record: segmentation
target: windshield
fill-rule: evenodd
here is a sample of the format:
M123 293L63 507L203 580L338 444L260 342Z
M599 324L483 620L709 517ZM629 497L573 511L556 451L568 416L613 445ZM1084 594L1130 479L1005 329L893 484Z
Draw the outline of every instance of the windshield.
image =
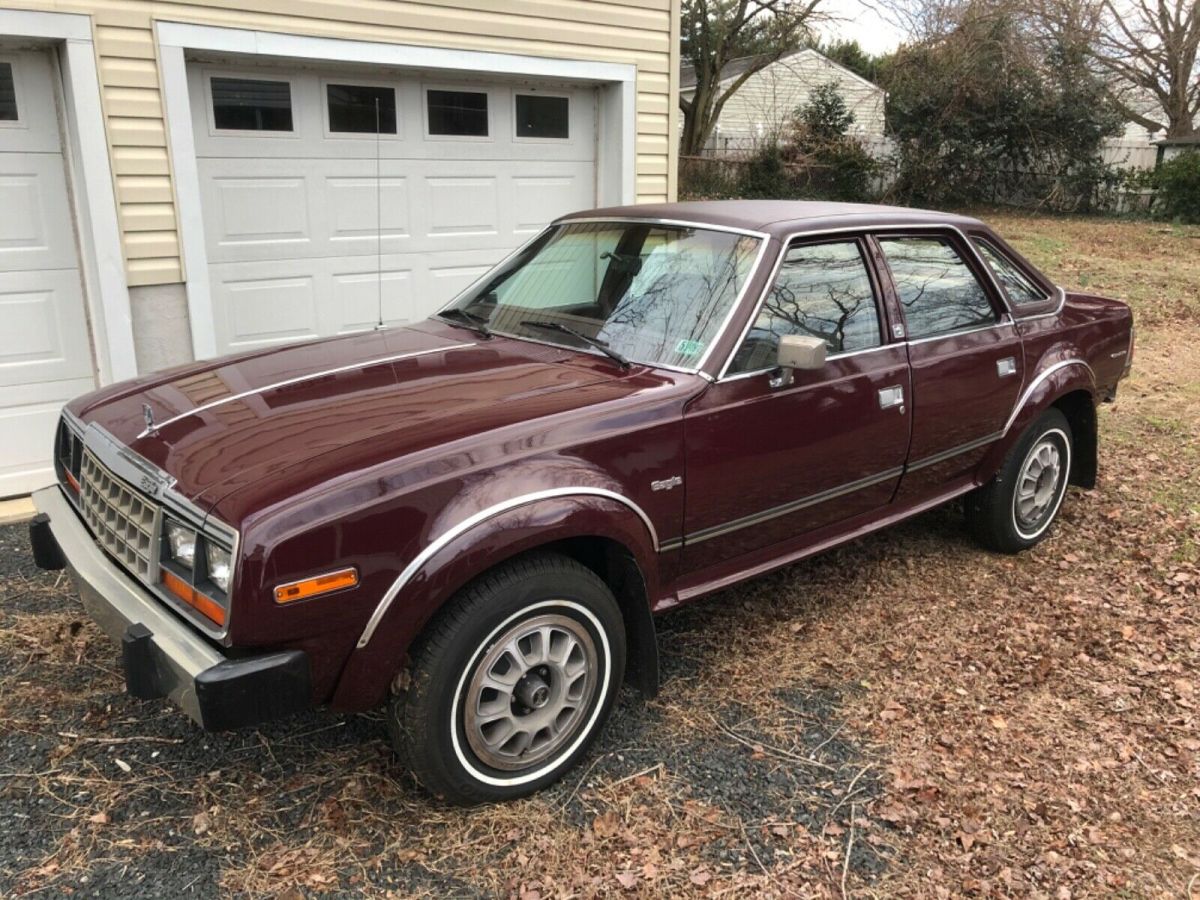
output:
M554 226L441 312L461 322L471 322L497 333L586 349L596 343L633 362L696 370L750 276L761 241L756 237L684 226L633 222L571 223Z

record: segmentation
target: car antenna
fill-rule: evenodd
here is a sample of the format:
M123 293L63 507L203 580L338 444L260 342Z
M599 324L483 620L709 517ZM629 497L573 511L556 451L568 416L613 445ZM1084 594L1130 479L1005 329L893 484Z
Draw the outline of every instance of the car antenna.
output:
M375 152L375 166L377 229L377 329L382 329L384 325L383 316L382 291L382 198L381 175L381 127L380 98L375 97L375 121L376 131Z

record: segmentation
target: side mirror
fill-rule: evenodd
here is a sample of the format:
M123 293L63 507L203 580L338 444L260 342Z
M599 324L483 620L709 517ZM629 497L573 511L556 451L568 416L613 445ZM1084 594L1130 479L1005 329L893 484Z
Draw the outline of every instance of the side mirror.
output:
M784 369L817 370L825 366L827 344L822 338L797 335L785 335L780 338L777 353L777 365Z

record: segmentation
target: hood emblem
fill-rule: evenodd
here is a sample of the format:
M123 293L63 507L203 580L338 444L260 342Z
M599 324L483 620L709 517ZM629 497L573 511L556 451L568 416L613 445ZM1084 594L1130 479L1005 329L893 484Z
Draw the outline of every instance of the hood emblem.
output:
M153 435L157 435L157 427L154 421L153 412L149 404L142 404L143 419L145 424L145 434Z

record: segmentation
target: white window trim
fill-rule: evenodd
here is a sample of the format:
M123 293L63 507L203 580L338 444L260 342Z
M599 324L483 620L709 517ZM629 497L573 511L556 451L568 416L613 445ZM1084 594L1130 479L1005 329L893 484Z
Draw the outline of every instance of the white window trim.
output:
M491 143L495 141L496 129L495 108L497 91L475 83L460 84L425 81L420 84L421 109L424 139L430 141L466 142L477 143ZM435 134L430 131L429 110L429 91L442 91L484 94L487 100L487 121L488 133L484 135L463 135L440 133Z
M63 147L75 189L73 210L78 225L85 303L90 321L100 384L134 377L138 373L133 336L132 321L111 164L107 142L90 16L77 14L0 9L0 35L49 40L58 43L57 66L61 74L67 127Z
M324 74L318 78L322 115L323 137L330 140L339 140L395 142L404 141L403 116L403 92L398 82L381 79L364 78L353 75L342 77ZM331 126L328 88L332 85L389 89L393 92L396 131L391 133L355 132L334 131Z
M533 90L528 88L515 87L511 92L511 122L513 141L517 143L534 144L567 145L575 143L575 130L571 126L571 120L574 113L574 97L569 93L558 91ZM567 116L568 134L567 138L525 137L520 136L518 132L518 125L517 102L519 96L534 97L547 97L563 99L567 100Z
M247 137L295 140L299 138L299 118L296 107L296 86L292 77L263 71L220 67L216 66L203 68L202 81L207 120L210 137ZM215 107L212 90L212 78L221 78L235 80L286 83L289 89L289 110L292 116L292 129L286 130L220 128L216 125Z
M592 84L600 88L597 121L597 205L617 205L634 203L636 163L636 65L559 59L532 56L327 38L161 21L155 23L177 203L194 355L199 359L211 357L218 353L208 269L187 74L186 51L208 51L277 57L282 59L382 65L434 72L508 75Z

